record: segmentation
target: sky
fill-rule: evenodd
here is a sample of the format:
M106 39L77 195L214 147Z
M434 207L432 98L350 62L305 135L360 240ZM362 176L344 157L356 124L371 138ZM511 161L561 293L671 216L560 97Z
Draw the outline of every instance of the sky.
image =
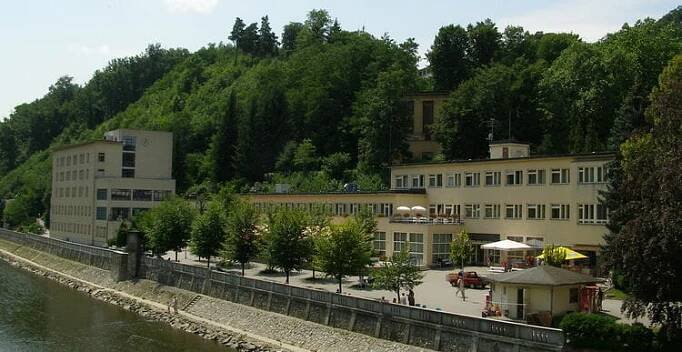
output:
M647 17L658 18L679 5L679 0L556 0L550 1L528 0L365 0L148 0L1 0L0 9L0 119L8 117L16 105L30 102L42 96L59 77L69 74L79 85L87 81L95 70L105 67L111 59L141 53L150 43L159 43L164 47L182 47L193 51L207 44L225 41L236 16L248 23L259 22L262 15L269 15L271 25L279 37L282 26L291 21L303 22L310 9L326 9L347 30L362 29L377 36L387 33L398 42L413 37L419 43L422 56L429 48L439 27L450 24L464 25L490 17L502 31L506 25L520 25L532 32L572 32L589 42L597 41L607 33L616 31L626 22L631 23Z

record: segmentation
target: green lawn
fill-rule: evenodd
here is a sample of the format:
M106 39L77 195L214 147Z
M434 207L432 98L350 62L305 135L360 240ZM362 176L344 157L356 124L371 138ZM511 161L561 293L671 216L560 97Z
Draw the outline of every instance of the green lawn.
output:
M618 289L614 288L613 288L604 293L606 294L603 296L607 299L625 300L629 295L626 293Z

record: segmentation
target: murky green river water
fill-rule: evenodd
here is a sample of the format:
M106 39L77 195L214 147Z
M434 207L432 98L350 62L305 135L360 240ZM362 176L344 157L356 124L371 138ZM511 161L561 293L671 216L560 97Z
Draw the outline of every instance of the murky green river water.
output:
M177 330L158 322L148 321L137 315L112 305L95 300L86 295L46 279L13 267L0 260L0 351L142 351L146 352L201 351L230 351L217 344L194 335Z

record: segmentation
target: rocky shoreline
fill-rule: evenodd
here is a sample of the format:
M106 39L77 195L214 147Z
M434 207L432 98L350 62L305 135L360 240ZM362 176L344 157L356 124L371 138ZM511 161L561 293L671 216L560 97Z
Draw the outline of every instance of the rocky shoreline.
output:
M216 328L204 323L194 321L177 314L172 314L162 310L156 309L148 305L122 295L113 290L106 288L102 288L52 272L43 270L23 261L18 260L0 251L0 258L13 266L51 280L107 303L116 305L124 309L135 313L147 319L165 323L177 329L200 336L206 339L211 340L237 351L260 352L266 352L283 351L279 349L274 349L269 346L245 339L242 335Z

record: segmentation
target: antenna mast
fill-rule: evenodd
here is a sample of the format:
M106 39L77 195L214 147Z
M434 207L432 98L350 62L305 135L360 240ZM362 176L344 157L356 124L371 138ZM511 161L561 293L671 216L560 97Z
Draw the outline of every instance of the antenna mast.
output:
M490 129L490 131L487 138L489 142L492 142L494 138L494 129L496 122L497 121L493 118L490 118L488 122L487 120L487 123Z

